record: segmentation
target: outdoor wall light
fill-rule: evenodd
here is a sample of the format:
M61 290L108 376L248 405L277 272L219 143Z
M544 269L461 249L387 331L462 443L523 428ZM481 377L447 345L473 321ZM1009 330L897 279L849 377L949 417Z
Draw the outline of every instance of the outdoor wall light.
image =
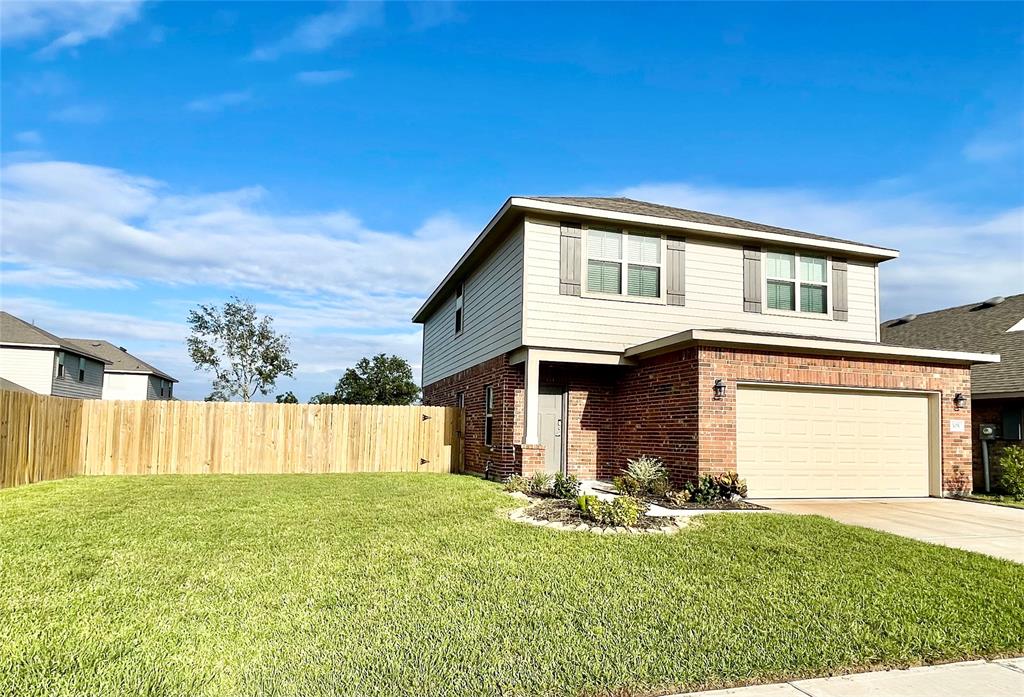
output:
M952 399L955 409L958 410L962 409L966 404L967 400L963 394L959 392L956 392Z
M726 385L723 379L715 379L713 386L713 393L715 399L721 399L725 397L726 391Z

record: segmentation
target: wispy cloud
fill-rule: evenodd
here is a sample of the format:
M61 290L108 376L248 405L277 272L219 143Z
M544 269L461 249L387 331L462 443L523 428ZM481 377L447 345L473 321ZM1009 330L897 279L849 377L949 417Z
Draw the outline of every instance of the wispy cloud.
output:
M462 20L463 18L457 6L456 2L444 0L436 0L429 2L413 2L407 4L413 29L418 30L425 30L438 26Z
M38 131L32 130L27 130L16 133L14 137L16 141L24 145L39 145L44 141L41 135Z
M721 213L745 219L901 249L901 259L881 264L882 314L887 317L957 305L996 295L1007 295L1024 290L1020 272L1024 265L1024 207L1012 207L980 212L958 208L955 204L924 193L912 195L892 195L871 190L840 196L810 189L788 188L770 189L704 186L687 183L650 183L623 189L618 195L697 210Z
M296 80L304 84L311 85L324 85L333 83L344 80L350 79L353 75L353 71L342 69L330 70L306 71L298 72L295 76Z
M987 164L1001 163L1012 159L1020 159L1024 154L1024 113L1018 113L1010 117L999 119L980 132L967 142L963 149L962 153L966 160L976 163Z
M105 120L107 116L107 111L104 106L96 104L76 104L59 109L51 113L49 117L52 121L68 123L87 124L94 124L99 123Z
M196 99L189 102L185 105L186 109L193 112L214 113L220 112L230 107L238 106L252 101L253 95L250 90L243 90L241 91L231 91L206 97Z
M20 44L38 40L49 42L36 53L42 58L52 57L65 50L74 49L92 40L107 37L124 26L137 20L141 13L142 0L33 0L0 2L0 39L5 44Z
M381 24L384 18L384 8L382 3L350 1L344 5L326 12L308 17L301 22L288 34L280 39L256 48L250 55L250 59L264 61L274 60L287 53L324 51L339 40L351 35L364 28Z

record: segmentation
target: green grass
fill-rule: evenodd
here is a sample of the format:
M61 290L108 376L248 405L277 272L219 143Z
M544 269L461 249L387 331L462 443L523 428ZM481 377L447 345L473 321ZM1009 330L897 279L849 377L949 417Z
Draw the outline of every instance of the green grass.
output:
M1016 500L1011 497L996 494L974 493L962 497L968 500L973 500L986 503L1024 509L1024 501L1020 501Z
M448 475L301 476L80 478L0 491L0 695L633 695L842 672L856 669L1024 653L1024 566L810 517L764 514L707 516L702 524L671 537L612 537L550 531L512 523L500 514L517 504L487 482Z

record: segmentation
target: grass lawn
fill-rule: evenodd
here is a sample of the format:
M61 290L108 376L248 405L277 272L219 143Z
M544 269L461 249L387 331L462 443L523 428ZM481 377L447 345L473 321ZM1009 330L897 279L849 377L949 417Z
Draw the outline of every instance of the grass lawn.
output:
M968 500L973 500L986 503L1024 509L1024 501L1019 501L1007 496L993 494L977 493L973 493L962 497Z
M499 514L517 504L488 482L448 475L298 475L294 476L79 478L0 491L0 695L633 695L825 674L863 668L1024 653L1024 566L810 517L767 514L710 516L676 536L605 536L557 532L512 523Z

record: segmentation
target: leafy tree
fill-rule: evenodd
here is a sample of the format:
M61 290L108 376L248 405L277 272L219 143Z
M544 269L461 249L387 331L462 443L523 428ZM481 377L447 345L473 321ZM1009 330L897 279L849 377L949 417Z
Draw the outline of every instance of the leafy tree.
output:
M299 401L292 391L288 391L284 393L276 395L275 399L276 403L283 404L297 404Z
M322 393L313 397L309 402L316 404L364 404L387 405L409 405L415 403L418 398L420 391L413 378L412 368L406 360L396 355L388 356L382 353L370 358L365 357L359 360L354 368L347 369L336 385L334 393Z
M254 305L235 296L221 307L202 305L189 312L188 321L192 331L186 342L190 355L198 370L213 373L215 377L208 401L226 401L235 396L247 402L258 392L264 395L268 394L279 376L292 376L297 365L289 359L289 337L273 331L271 316L258 317Z

